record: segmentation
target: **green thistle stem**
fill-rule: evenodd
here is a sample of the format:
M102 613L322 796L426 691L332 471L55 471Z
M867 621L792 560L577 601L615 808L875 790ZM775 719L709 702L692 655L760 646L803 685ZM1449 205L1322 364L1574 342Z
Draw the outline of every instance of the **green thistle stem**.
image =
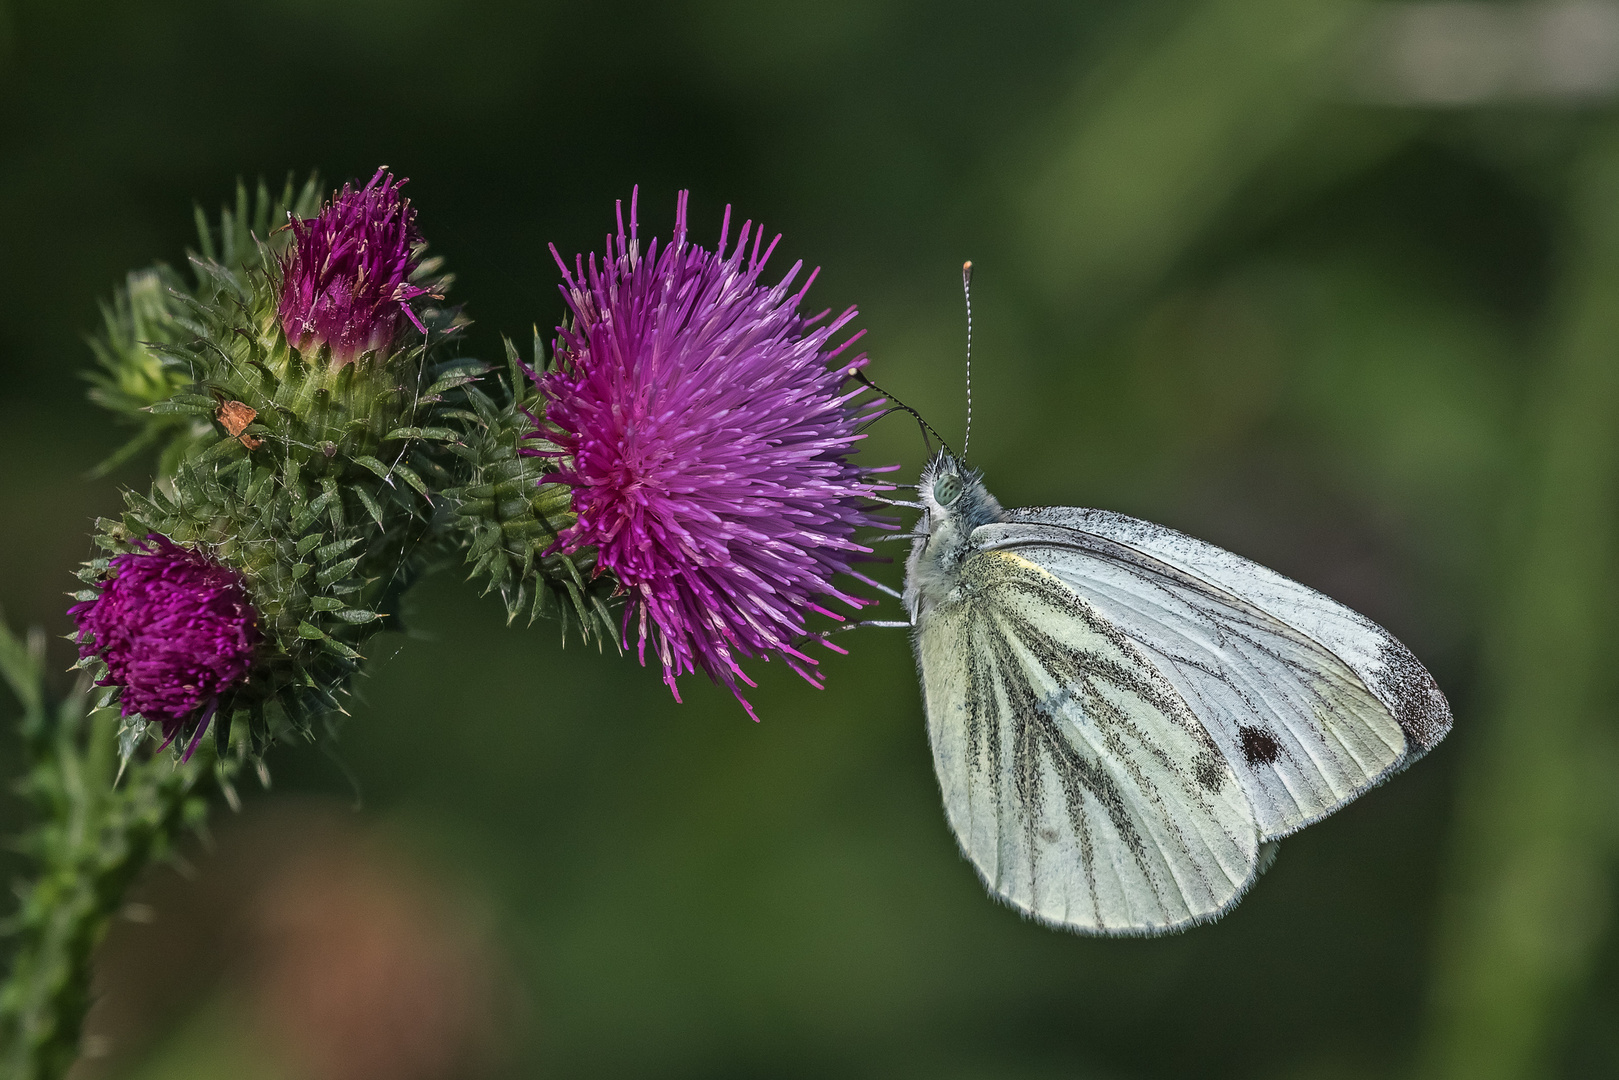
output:
M77 1057L81 1025L90 1003L90 957L122 905L126 891L147 867L165 856L183 831L200 827L207 814L206 792L216 784L228 786L237 762L212 758L212 739L203 741L190 763L180 764L172 754L130 760L120 776L119 716L113 708L88 709L88 688L82 684L54 707L47 702L43 682L43 636L35 631L25 644L0 622L0 671L24 708L21 730L28 760L20 791L35 805L39 823L23 839L23 851L34 859L39 872L21 889L19 910L2 927L13 941L9 972L0 987L0 1075L17 1080L58 1080Z

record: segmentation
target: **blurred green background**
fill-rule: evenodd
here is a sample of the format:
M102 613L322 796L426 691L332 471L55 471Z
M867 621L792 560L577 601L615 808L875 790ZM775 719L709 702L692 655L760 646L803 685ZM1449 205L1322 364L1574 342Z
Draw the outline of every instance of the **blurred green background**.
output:
M217 815L213 841L156 875L110 944L82 1077L620 1077L1261 1078L1619 1076L1619 952L1611 895L1619 820L1613 558L1619 545L1619 17L1610 3L1406 7L1321 0L705 3L595 5L464 0L269 0L254 4L0 0L0 208L8 313L0 342L0 601L10 619L64 633L69 570L88 555L87 524L146 473L84 479L124 435L83 397L96 306L131 267L184 259L195 199L212 212L243 178L319 170L333 184L387 164L409 177L424 231L455 272L477 356L560 317L548 241L567 255L600 247L616 200L640 184L643 230L667 235L677 189L692 188L695 239L712 245L725 203L785 234L778 265L821 264L817 306L860 305L873 376L958 440L963 410L960 261L975 261L975 459L1002 503L1099 505L1171 524L1268 564L1367 612L1414 648L1454 703L1456 732L1416 769L1283 844L1277 865L1224 921L1164 940L1091 940L1049 932L990 901L956 850L939 807L907 639L898 631L863 631L817 693L777 666L759 669L758 726L723 692L688 678L676 706L652 670L559 643L553 625L513 630L449 568L417 590L405 634L385 635L338 746L277 751L273 793ZM921 465L915 426L895 417L873 430L868 461Z

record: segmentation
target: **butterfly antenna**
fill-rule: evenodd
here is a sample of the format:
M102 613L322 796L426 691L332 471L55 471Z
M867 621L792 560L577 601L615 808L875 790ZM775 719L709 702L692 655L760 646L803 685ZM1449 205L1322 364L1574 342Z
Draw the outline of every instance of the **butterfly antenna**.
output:
M932 454L931 446L928 442L928 432L932 434L948 450L948 444L917 410L911 407L878 385L859 369L850 371L850 376L890 401L899 410L905 411L914 417L921 427L925 446L929 455Z
M972 273L972 261L965 261L962 268L962 278L967 320L966 357L966 430L964 435L962 455L964 460L967 455L971 429L972 413L971 360L972 323L970 284Z

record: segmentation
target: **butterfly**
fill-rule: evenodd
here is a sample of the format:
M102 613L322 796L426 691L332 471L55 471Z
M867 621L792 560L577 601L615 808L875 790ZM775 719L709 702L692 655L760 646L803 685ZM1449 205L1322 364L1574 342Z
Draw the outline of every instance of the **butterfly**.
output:
M1004 511L975 472L942 450L923 471L903 596L919 669L931 748L948 820L962 850L992 893L1043 924L1099 935L1158 935L1219 917L1238 901L1273 857L1277 840L1330 814L1432 749L1452 727L1449 706L1435 681L1406 647L1371 621L1318 592L1220 548L1161 526L1103 510L1053 507Z

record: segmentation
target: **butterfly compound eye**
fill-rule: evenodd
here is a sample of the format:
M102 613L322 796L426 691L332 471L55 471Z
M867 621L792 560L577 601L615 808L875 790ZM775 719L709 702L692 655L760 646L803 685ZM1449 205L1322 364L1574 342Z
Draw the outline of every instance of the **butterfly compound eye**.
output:
M948 506L958 499L962 493L964 487L959 477L954 474L946 474L935 481L933 488L933 496L936 502L943 506Z

